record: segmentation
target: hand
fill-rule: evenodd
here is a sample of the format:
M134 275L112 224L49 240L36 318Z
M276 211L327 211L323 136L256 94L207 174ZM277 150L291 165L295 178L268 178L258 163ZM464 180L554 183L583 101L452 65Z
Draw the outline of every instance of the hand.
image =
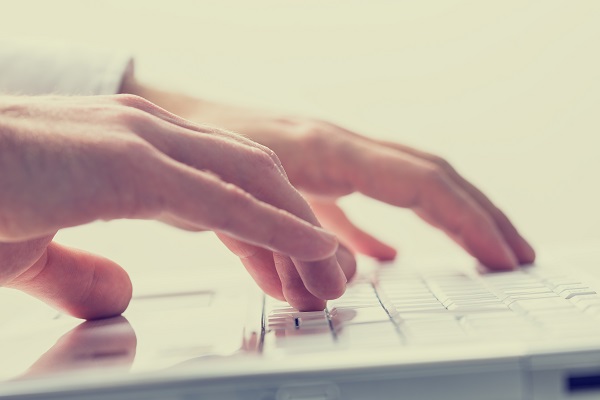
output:
M204 101L155 89L132 80L125 88L150 99L188 118L239 132L273 149L279 156L293 185L307 195L319 220L353 250L382 260L394 258L395 250L352 224L335 202L338 197L357 192L396 206L410 208L430 224L441 229L484 265L494 269L514 269L519 264L532 263L536 257L533 249L518 232L506 216L480 191L456 172L446 161L438 157L400 144L367 138L328 122L292 117Z
M385 260L396 256L393 249L352 224L335 201L339 197L356 191L389 204L411 209L425 221L442 230L480 262L493 269L514 269L519 264L533 263L536 254L502 211L497 207L479 190L465 179L444 159L401 144L367 138L328 122L293 118L271 118L249 111L231 111L219 115L214 122L228 129L233 129L275 150L280 157L292 183L309 197L315 213L324 226L336 233L342 241L355 251ZM202 118L210 124L214 121L210 118Z
M277 158L272 151L238 135L196 125L169 113L142 98L129 95L90 97L0 97L0 262L0 285L19 289L38 297L59 309L82 318L97 318L118 314L126 308L131 296L131 284L126 273L112 261L53 243L52 238L58 229L83 224L100 219L157 219L188 230L213 230L243 258L244 264L261 287L272 296L287 300L299 309L323 309L326 300L340 296L345 288L346 277L335 256L337 250L349 275L355 267L342 250L338 251L337 238L320 228L309 206L289 182Z

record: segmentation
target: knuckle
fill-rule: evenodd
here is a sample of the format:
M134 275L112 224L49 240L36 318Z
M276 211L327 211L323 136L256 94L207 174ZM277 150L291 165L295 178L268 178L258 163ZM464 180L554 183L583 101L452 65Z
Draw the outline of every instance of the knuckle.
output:
M261 150L271 159L274 164L277 164L281 162L275 152L271 149L265 146L261 146Z
M276 153L271 149L265 146L260 145L260 149L269 157L273 165L282 170L283 170L283 166L280 159Z
M311 189L320 192L328 192L339 196L351 193L363 183L367 186L373 185L371 181L363 182L363 175L354 173L358 164L362 161L365 154L364 147L355 141L338 127L318 120L311 120L300 124L297 128L298 134L295 138L297 149L296 162L303 167L299 168L290 167L290 175L297 181L310 182ZM313 163L302 162L309 156Z
M117 117L117 122L124 125L130 129L134 131L141 128L147 127L155 122L154 117L150 114L140 109L136 108L126 108L118 111Z
M147 107L153 103L140 96L135 95L131 94L119 94L114 96L115 102L120 105L127 107L143 109L147 108Z
M448 183L446 173L443 168L435 164L433 164L423 168L422 173L422 178L423 182L430 187L435 188L446 188Z
M250 195L241 188L236 185L232 183L224 183L225 191L227 195L228 199L227 199L229 204L239 205L239 204L244 202L248 199Z
M354 141L350 139L354 138L338 126L332 124L321 120L309 120L298 124L297 129L297 136L301 145L303 146L305 150L310 150L318 152L342 152L348 148Z
M264 173L269 173L274 172L279 170L279 166L280 164L279 160L273 151L269 149L267 151L261 148L251 148L250 151L252 163L255 168L260 171Z
M436 155L432 156L431 156L429 161L439 168L445 171L452 171L453 169L452 165L446 160L439 156L434 156Z
M321 149L327 142L327 136L329 136L325 134L325 129L324 124L318 121L308 121L310 122L305 122L299 125L297 129L299 134L300 142L308 149Z

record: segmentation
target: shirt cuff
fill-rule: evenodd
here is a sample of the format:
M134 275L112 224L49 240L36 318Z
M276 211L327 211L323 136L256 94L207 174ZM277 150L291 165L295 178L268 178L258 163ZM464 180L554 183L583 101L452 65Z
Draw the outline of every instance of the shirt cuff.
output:
M79 47L63 44L53 43L0 41L0 93L30 95L54 94L63 95L102 95L118 93L124 76L133 68L132 56L125 52Z

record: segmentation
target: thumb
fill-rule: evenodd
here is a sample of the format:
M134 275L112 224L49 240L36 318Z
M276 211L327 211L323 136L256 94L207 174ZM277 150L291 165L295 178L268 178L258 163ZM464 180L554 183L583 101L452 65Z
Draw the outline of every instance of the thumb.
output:
M53 242L48 245L46 250L35 264L16 278L9 282L6 286L17 289L36 297L57 309L79 318L90 319L102 318L121 314L127 307L132 295L132 287L128 274L117 264L105 258L78 250L66 247Z

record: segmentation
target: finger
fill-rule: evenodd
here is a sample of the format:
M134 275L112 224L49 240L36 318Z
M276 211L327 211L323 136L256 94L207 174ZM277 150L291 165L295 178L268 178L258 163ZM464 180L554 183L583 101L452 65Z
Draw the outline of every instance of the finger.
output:
M352 223L340 207L331 201L324 201L311 199L310 203L315 213L324 227L336 233L341 242L347 244L353 251L370 256L382 261L391 260L395 258L397 253L394 248L384 243L358 227Z
M304 280L300 275L299 271L290 258L274 252L273 257L275 262L275 266L281 282L283 294L289 304L301 311L319 311L324 309L326 303L322 299L327 298L315 296L312 290L307 288ZM337 248L336 259L347 281L351 279L356 273L356 260L350 251L345 246L341 245Z
M130 122L137 127L134 131L167 156L182 163L201 170L206 169L216 174L223 180L234 184L259 200L287 211L317 226L318 222L309 207L296 190L291 186L279 161L272 151L245 139L223 140L223 136L233 134L198 135L198 132L206 133L206 127L200 127L173 115L143 99L133 96L120 96L118 101L143 112L129 114ZM307 260L306 255L302 254L293 259L307 288L315 295L322 298L335 298L342 294L345 289L345 277L336 259L330 256L319 259ZM243 238L237 237L243 241L261 245ZM278 235L277 231L272 231L271 235ZM272 250L281 252L280 250L267 247ZM257 179L258 175L265 179ZM282 252L293 256L294 254Z
M350 178L358 191L366 195L397 206L418 210L420 215L426 215L428 221L445 231L449 236L459 238L459 242L464 244L465 248L484 264L492 268L505 269L512 269L516 267L517 261L512 251L489 214L442 170L421 159L373 144L360 147L361 152L356 152L356 162L352 164ZM372 179L375 175L379 179Z
M287 211L287 216L295 215L317 227L319 223L306 202L281 171L280 162L274 154L261 148L251 147L232 141L225 141L221 138L191 133L178 126L169 126L163 125L163 129L155 130L149 129L143 130L145 139L170 158L191 167L195 170L209 170L218 175L221 180L235 185L264 205L268 204L278 208L280 212ZM263 220L254 209L240 208L236 211L239 218L244 218L248 224L252 224L254 230L263 230L263 234L270 235L267 239L277 241L281 246L277 248L250 235L238 236L234 232L216 228L211 228L243 241L267 248L273 251L291 256L308 290L319 298L328 299L339 297L345 289L345 277L332 252L322 257L313 257L314 250L307 246L300 246L315 239L304 235L281 234L277 226L265 225ZM302 251L290 252L289 246L294 246ZM216 209L227 203L220 200L215 206Z
M319 227L315 226L292 214L261 201L234 185L224 182L212 174L197 170L165 158L156 168L156 173L160 175L156 184L144 187L138 192L145 198L155 198L150 203L158 203L159 210L172 215L197 227L223 233L233 238L280 253L288 254L303 260L316 260L325 259L332 256L337 248L337 238ZM143 210L137 213L146 218L150 215L156 219L156 212Z
M355 276L357 269L357 265L356 260L354 256L350 250L341 243L336 253L336 257L345 275L347 280L349 281Z
M475 258L478 256L473 252L469 246L467 246L460 236L452 233L447 233L448 236L456 243L460 246L468 253ZM443 230L443 227L439 225L437 221L432 218L426 213L419 209L415 209L414 212L422 219L431 225L435 227Z
M279 300L286 301L282 289L282 284L276 269L272 252L256 246L248 244L232 238L226 235L217 233L218 238L226 245L226 247L241 259L240 260L250 275L262 290L267 294Z
M514 270L517 266L517 260L499 232L490 217L468 198L463 199L465 205L471 201L469 215L461 217L455 222L447 222L445 214L452 215L451 205L445 210L433 208L424 208L414 207L413 211L426 222L442 230L468 253L485 265L492 269L503 270Z
M495 222L509 245L517 257L521 264L532 263L535 259L535 252L531 245L523 237L505 214L484 194L477 188L460 175L450 164L436 156L401 144L384 141L378 141L383 145L396 149L421 158L441 167L458 185L470 195L488 212Z
M326 304L325 300L314 295L307 288L304 281L301 277L297 268L290 258L274 252L273 256L275 267L282 284L282 289L283 295L289 304L300 311L319 311L324 309Z
M463 192L450 181L440 178L440 182L434 183L430 189L426 189L422 200L412 208L421 218L444 231L470 254L487 266L493 269L508 270L516 269L517 260L492 219L475 201ZM440 197L446 199L445 203L437 204L435 199Z
M128 306L132 293L132 288L130 280L127 274L120 266L105 258L81 251L65 247L54 242L49 244L45 253L32 267L8 283L7 286L18 289L42 300L59 310L79 318L92 319L114 316L121 314Z
M446 172L450 178L478 203L492 218L507 244L514 253L520 263L526 263L533 262L535 258L535 252L529 244L518 232L507 217L481 192L474 186L463 178L446 162L438 157L416 149L400 144L392 142L367 138L345 129L338 127L342 132L351 137L355 141L368 146L376 145L385 148L393 149L420 159L437 166Z
M133 95L121 95L117 96L110 96L111 99L117 99L118 103L142 111L147 114L151 115L171 124L184 129L186 131L191 131L205 135L207 134L258 149L264 150L266 147L243 136L243 135L225 130L216 128L212 126L199 124L188 120L170 112L159 106L141 97ZM156 144L156 137L151 137L147 136L149 132L145 129L137 133ZM281 173L285 175L285 171L280 163L278 167ZM164 143L158 148L165 148Z
M221 234L217 234L220 239L232 252L238 256L249 273L265 293L279 300L286 301L296 308L303 311L322 310L325 304L323 300L317 298L306 289L292 261L286 256L244 243ZM356 261L348 249L341 244L336 253L337 259L347 279L351 279L356 271Z

